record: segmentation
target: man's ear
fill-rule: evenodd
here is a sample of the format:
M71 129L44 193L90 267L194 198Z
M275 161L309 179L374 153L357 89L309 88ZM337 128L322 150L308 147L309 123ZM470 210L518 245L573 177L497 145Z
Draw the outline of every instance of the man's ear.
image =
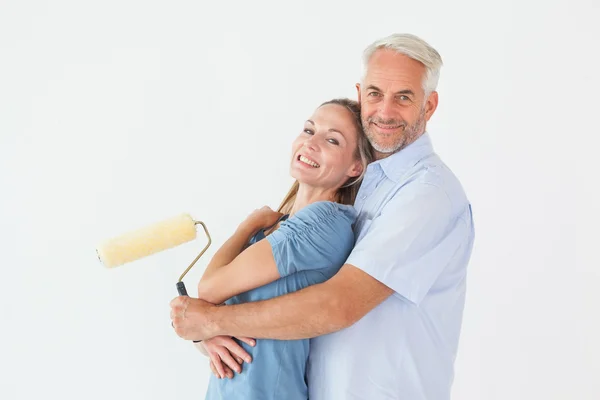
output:
M357 100L360 105L361 101L361 92L360 87L361 89L360 83L356 83L355 88L356 86L357 92L357 99L359 100Z
M438 103L438 93L434 91L429 96L426 102L425 107L425 120L428 121L436 110Z

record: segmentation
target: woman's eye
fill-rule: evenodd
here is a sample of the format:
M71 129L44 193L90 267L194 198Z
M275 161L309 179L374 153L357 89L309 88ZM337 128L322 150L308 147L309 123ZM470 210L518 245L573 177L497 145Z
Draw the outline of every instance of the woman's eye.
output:
M335 139L328 139L328 142L333 144L335 145L339 145L339 142Z
M312 135L315 133L312 130L307 128L306 130L305 128L303 132L310 135Z

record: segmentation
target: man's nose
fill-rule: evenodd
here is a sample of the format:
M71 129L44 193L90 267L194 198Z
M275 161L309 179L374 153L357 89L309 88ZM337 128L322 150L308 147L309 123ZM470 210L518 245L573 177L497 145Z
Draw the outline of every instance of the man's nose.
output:
M380 118L385 120L389 119L393 119L395 114L395 107L394 100L391 98L384 98L379 105L378 112Z

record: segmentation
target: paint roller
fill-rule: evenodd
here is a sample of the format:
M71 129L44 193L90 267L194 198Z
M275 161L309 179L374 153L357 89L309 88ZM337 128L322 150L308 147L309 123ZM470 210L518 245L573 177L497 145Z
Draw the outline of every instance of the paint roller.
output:
M183 278L209 247L212 241L205 224L200 221L196 221L188 214L183 214L164 220L101 242L96 248L97 255L101 263L110 268L117 267L194 240L197 235L196 225L202 225L208 239L208 243L182 274L176 285L178 293L182 296L188 296Z

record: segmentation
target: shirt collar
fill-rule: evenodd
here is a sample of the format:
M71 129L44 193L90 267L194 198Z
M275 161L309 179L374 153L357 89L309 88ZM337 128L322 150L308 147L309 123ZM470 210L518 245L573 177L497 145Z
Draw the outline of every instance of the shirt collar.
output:
M417 163L421 159L433 153L433 148L429 134L425 131L417 140L401 150L383 159L371 163L371 165L379 165L387 177L396 183L401 179L402 175Z

